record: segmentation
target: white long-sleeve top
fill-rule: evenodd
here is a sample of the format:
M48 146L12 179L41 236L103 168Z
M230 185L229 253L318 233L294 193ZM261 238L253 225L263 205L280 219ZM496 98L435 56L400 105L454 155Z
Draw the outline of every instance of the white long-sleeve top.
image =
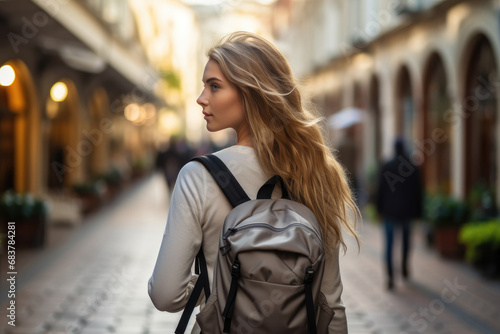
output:
M213 280L213 275L218 249L219 238L225 218L232 208L213 178L201 163L192 161L186 164L179 173L172 195L166 226L154 271L148 283L148 291L153 303L158 310L172 312L183 310L188 300L197 278L192 271L193 262L202 244L206 259L211 288ZM213 153L222 160L233 174L249 197L255 199L259 188L273 175L266 175L258 161L253 147L236 145ZM347 333L347 325L344 306L341 297L343 288L341 278L337 251L334 255L327 253L321 290L326 296L329 305L336 313L330 325L330 333ZM279 198L281 194L280 186L275 188L272 198ZM199 329L196 325L191 333L199 333Z

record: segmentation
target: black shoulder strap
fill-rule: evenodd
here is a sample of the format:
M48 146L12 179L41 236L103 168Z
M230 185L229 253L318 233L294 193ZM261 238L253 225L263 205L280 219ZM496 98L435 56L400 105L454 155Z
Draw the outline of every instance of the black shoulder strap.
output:
M188 324L189 320L196 305L198 301L199 297L204 289L205 295L205 302L207 301L210 295L210 291L209 280L206 262L203 251L201 246L199 252L196 257L195 266L195 271L199 276L189 298L174 334L183 334Z
M224 163L216 155L208 154L208 155L196 157L190 160L200 162L206 167L233 207L250 200L248 196ZM202 249L197 253L195 266L196 272L200 274L182 315L178 325L175 331L176 334L184 333L188 323L199 297L203 290L205 291L205 297L207 301L210 295L209 279L204 255Z
M250 200L250 199L238 182L234 176L223 162L217 156L210 154L207 155L196 157L190 160L200 162L205 166L227 198L233 208L240 204Z
M305 291L305 299L307 316L308 324L308 334L316 334L317 332L316 323L316 319L312 291L312 284L313 280L314 272L312 267L307 267L304 281Z
M257 199L271 199L271 197L277 181L279 180L281 184L282 190L282 198L285 199L290 199L288 191L286 186L283 180L279 175L275 175L268 180L259 190L257 195Z

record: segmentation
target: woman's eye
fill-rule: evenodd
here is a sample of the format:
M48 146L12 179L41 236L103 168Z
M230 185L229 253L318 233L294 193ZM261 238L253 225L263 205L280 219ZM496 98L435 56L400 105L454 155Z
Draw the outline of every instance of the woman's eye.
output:
M217 85L213 84L211 86L212 90L217 90L219 87Z

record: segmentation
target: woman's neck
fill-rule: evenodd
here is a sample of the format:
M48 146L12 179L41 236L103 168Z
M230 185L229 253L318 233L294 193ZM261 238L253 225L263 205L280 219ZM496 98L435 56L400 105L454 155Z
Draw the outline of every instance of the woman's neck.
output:
M242 126L236 131L237 135L237 145L253 147L252 143L249 136L248 126Z
M248 140L240 140L238 137L237 145L244 146L253 147L252 143Z

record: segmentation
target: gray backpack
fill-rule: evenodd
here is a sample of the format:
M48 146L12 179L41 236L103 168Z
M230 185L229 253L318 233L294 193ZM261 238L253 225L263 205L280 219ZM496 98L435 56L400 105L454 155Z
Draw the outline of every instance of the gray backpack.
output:
M183 333L203 289L205 291L206 303L203 309L196 317L203 334L238 333L292 333L303 334L328 333L328 326L334 314L320 290L324 269L325 254L321 228L313 212L304 205L289 198L287 189L279 175L274 176L261 187L255 200L249 198L229 170L220 159L212 154L192 159L200 162L206 167L228 199L233 208L226 218L220 238L212 294L209 287L207 270L202 250L197 254L196 271L199 277L175 333ZM279 179L282 189L282 199L271 199L271 195Z

